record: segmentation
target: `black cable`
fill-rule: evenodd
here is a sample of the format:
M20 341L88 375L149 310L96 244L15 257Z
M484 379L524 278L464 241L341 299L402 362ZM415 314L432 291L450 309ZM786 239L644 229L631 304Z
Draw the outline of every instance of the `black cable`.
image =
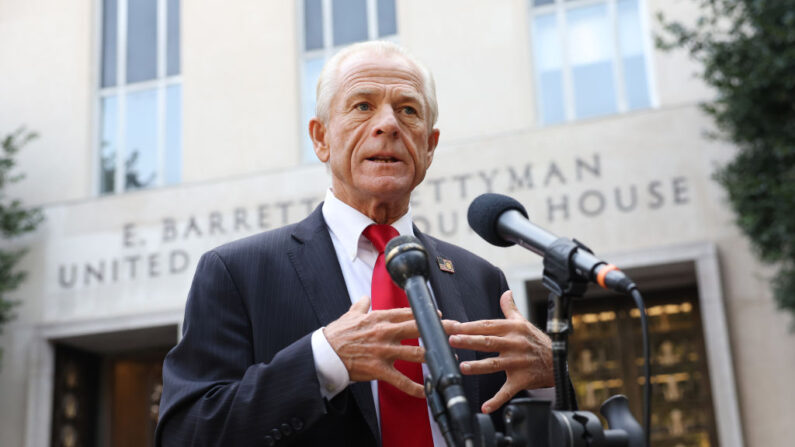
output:
M651 392L650 369L649 342L647 317L644 302L640 292L637 288L632 288L631 295L640 313L644 362L644 397L643 416L645 436L645 446L650 447L650 422Z

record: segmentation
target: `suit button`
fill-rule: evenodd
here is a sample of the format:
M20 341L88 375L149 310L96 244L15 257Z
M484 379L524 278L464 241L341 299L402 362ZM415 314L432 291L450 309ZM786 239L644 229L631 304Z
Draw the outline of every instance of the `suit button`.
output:
M297 431L301 431L304 426L303 422L298 418L294 417L290 420L290 424L293 426L291 427Z
M277 440L275 441L280 441L282 438L282 433L277 429L272 429L270 432L273 439Z
M275 440L270 436L265 436L264 439L265 445L269 447L275 446Z
M286 437L288 437L292 435L293 434L293 430L291 426L290 425L286 423L282 423L280 426L280 430L282 434Z

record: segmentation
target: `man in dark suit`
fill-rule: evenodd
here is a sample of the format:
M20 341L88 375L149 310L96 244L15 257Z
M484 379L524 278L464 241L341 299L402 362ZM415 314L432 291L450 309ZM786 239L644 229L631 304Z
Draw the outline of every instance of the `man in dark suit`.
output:
M430 284L461 365L467 397L474 410L493 414L518 391L553 386L549 338L523 318L517 310L502 273L486 261L462 249L422 234L411 223L410 192L423 180L438 142L439 130L434 128L437 111L433 81L428 70L398 46L383 42L367 42L344 49L328 62L318 82L317 116L308 126L318 158L328 165L333 183L322 206L301 222L224 245L205 254L199 263L187 301L182 341L166 356L163 373L164 385L156 442L160 445L384 445L443 445L434 421L428 417L421 381L424 350L416 341L418 332L405 298L384 281L383 242L397 234L415 234L425 246L431 260L449 260L453 268L431 268Z

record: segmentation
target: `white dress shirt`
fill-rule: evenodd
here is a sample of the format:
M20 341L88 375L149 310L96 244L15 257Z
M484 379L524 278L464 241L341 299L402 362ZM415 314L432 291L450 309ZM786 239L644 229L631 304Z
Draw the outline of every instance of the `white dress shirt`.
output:
M330 234L352 305L364 296L370 296L373 270L379 253L368 239L361 234L367 226L375 224L370 218L335 197L330 188L326 194L322 212ZM331 346L320 328L312 334L311 342L321 395L329 401L351 383L346 367ZM414 235L410 209L392 225L400 235ZM429 417L434 445L438 447L447 446L437 424L429 410ZM376 418L380 427L380 415L377 380L372 380L371 385L376 411ZM554 387L532 391L535 396L541 398L554 397ZM427 365L422 363L423 377L429 375Z
M368 239L361 234L367 226L375 224L370 218L338 199L328 189L322 210L352 303L356 302L364 296L370 296L373 270L379 253ZM312 333L311 342L315 364L322 395L329 400L344 389L351 383L347 370L339 357L328 342L321 328ZM410 210L392 225L400 235L414 235ZM447 446L443 437L429 409L429 417L434 445L438 447ZM372 380L371 385L376 412L376 419L380 425L380 413L377 380ZM422 363L423 377L429 374L427 365Z

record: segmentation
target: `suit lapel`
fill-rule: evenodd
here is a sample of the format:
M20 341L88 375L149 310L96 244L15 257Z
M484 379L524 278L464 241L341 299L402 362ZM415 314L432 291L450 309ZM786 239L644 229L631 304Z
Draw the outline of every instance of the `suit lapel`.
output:
M465 300L460 291L454 273L443 272L437 265L437 256L448 258L444 253L440 253L434 240L420 232L415 225L414 231L428 253L430 275L429 279L434 297L438 306L442 313L442 318L462 322L470 321L466 311ZM479 410L479 393L477 376L469 376L463 375L464 386L467 397L473 410ZM460 361L476 360L475 351L455 349L454 351Z
M338 318L349 309L351 303L338 260L319 207L309 217L297 225L292 235L297 244L292 244L288 250L288 256L296 271L321 325L325 326Z
M288 250L288 256L297 273L321 326L325 326L337 319L351 307L350 298L331 238L321 212L322 203L311 215L297 225L292 235L295 242ZM350 384L349 388L375 438L380 441L373 397L369 382L359 382Z

